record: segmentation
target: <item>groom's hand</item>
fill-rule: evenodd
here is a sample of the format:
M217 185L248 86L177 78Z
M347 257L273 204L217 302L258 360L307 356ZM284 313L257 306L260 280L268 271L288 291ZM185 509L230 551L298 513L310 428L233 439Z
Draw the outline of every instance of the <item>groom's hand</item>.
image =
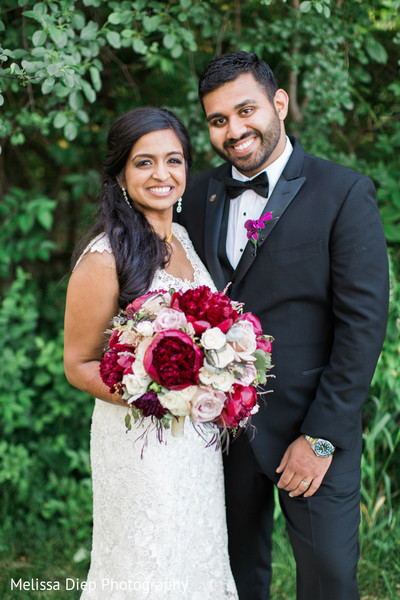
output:
M288 491L290 497L295 497L301 495L308 497L312 496L320 486L327 471L332 461L332 456L326 457L319 457L315 455L311 447L304 437L300 435L287 449L276 472L282 474L277 484L278 488Z

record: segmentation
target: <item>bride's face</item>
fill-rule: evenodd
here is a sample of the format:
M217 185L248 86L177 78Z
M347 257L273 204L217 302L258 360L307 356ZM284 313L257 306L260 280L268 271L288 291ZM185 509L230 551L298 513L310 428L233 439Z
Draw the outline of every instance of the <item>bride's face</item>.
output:
M169 128L152 132L141 137L132 148L125 167L124 186L137 209L147 215L164 211L171 212L173 205L183 194L186 183L186 177L185 162L182 145L174 131Z

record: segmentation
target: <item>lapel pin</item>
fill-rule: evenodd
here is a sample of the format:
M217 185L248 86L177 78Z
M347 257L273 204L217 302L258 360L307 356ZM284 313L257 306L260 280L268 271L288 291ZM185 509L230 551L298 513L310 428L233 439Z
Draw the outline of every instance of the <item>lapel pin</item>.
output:
M210 202L214 202L216 199L216 194L214 194L210 196L209 200Z

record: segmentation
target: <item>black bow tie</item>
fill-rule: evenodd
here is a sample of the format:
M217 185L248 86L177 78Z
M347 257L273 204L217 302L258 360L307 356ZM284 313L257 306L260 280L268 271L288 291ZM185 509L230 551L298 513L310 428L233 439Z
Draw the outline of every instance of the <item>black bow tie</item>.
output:
M253 179L246 181L241 181L234 179L230 177L225 177L225 182L229 198L233 199L237 197L247 190L250 189L254 190L257 194L265 198L269 197L268 196L268 190L269 186L268 179L266 172L265 171Z

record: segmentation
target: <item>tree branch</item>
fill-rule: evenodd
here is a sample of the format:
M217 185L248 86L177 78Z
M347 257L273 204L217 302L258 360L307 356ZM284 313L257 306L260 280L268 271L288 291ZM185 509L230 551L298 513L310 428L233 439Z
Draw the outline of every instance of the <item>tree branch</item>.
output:
M219 32L216 47L216 56L220 56L222 52L222 43L224 35L229 19L230 16L232 12L232 8L226 11L226 12L223 19L222 25Z
M239 42L241 35L241 4L240 0L235 0L235 31Z
M290 100L289 106L289 110L292 118L295 123L298 123L302 121L304 116L299 106L297 98L298 86L298 76L296 71L292 68L289 73L289 87L288 91ZM298 51L297 50L295 44L295 39L296 35L295 34L291 44L290 54L292 58L292 62L295 62L295 58ZM300 0L292 0L292 5L296 12L299 13Z

